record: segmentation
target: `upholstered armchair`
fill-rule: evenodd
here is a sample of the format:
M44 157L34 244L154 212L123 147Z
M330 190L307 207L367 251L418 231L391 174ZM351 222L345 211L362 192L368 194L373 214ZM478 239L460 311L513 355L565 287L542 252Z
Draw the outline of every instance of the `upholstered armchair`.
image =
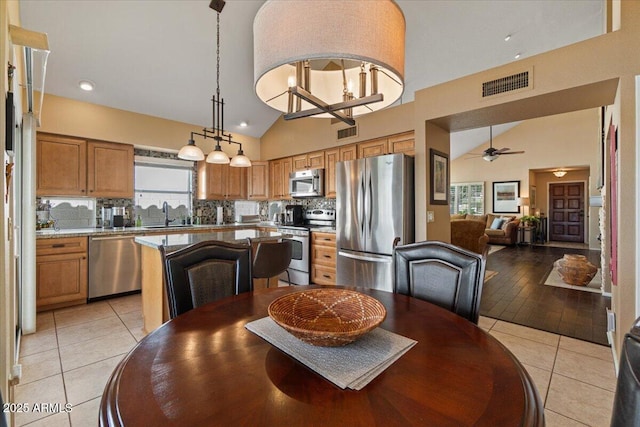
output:
M488 244L489 238L485 231L485 222L471 219L460 219L451 221L451 243L457 246L485 256L488 249Z

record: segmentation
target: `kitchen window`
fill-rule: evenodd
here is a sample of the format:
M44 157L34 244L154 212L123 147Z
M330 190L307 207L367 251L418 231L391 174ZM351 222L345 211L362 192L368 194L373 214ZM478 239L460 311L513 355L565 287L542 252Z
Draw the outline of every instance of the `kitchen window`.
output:
M450 214L463 214L484 215L484 182L473 182L471 183L456 183L450 185Z
M177 160L136 156L135 161L135 175L134 180L135 202L138 209L146 210L153 206L161 209L164 202L168 203L171 208L181 210L180 215L187 216L191 214L193 186L192 182L193 168L193 162Z

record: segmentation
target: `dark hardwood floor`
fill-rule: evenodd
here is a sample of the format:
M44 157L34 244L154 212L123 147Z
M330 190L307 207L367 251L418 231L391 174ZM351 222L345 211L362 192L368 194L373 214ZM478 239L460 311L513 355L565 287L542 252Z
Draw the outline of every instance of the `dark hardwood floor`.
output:
M572 249L542 246L527 246L507 247L488 256L486 270L495 270L499 273L484 284L481 302L481 315L608 346L607 335L606 308L610 307L611 299L595 293L542 285L555 261L567 253L583 254L596 266L600 267L600 252L581 249Z

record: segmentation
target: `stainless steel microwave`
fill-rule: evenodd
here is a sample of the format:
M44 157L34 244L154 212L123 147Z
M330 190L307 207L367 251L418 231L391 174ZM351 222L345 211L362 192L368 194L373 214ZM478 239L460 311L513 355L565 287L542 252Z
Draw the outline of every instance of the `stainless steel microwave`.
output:
M289 176L289 192L292 198L297 198L320 197L324 196L324 169L312 169L310 170L291 172Z

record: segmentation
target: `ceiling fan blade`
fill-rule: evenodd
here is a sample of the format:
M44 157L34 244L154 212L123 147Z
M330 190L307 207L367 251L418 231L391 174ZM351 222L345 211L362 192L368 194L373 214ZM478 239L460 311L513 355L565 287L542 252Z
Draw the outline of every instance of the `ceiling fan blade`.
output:
M522 154L526 152L524 151L508 151L510 152L505 152L497 153L501 155L510 154Z
M508 148L504 147L506 148L497 149L496 148L495 153L498 153L499 154L510 150L510 148Z

